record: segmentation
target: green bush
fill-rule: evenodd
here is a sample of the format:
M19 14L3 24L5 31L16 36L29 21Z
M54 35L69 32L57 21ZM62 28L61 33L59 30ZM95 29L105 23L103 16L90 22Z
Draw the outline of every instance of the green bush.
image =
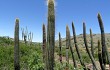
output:
M42 56L41 47L39 46L34 47L36 46L27 46L24 44L20 43L20 69L23 70L34 70L38 69L42 70L44 66L42 65L44 65L42 61ZM9 46L5 47L4 46L0 46L0 70L14 70L14 47L13 46Z

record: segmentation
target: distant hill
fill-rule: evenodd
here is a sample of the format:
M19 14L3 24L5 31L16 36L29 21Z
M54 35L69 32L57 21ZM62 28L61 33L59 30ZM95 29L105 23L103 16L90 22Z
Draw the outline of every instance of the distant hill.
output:
M83 34L79 34L81 35L77 35L77 40L79 48L80 47L84 47L85 46L84 43L83 38ZM97 41L100 40L101 40L101 34L93 34L93 41L95 48L97 45ZM106 33L105 36L106 44L109 48L110 44L110 33ZM87 39L88 45L90 48L91 41L90 43L91 39L89 34L87 34ZM66 44L66 38L62 38L62 46L65 46ZM74 45L74 43L73 36L71 36L71 43L73 47ZM57 39L55 44L58 48L59 42L59 41Z

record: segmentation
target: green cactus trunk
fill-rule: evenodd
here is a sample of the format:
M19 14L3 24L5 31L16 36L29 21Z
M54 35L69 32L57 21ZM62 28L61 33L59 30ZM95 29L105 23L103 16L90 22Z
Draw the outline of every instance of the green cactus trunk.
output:
M84 41L86 49L87 52L91 60L93 65L94 65L95 69L98 70L97 65L96 67L95 61L92 55L89 50L88 43L87 45L86 33L86 27L84 22L83 24L83 33Z
M84 68L84 70L87 70L86 66L83 61L81 55L79 51L79 48L77 44L76 34L74 24L72 21L72 25L73 35L75 46L78 56L79 59L81 64Z
M16 19L15 26L14 41L14 70L20 70L19 55L19 19Z
M68 27L67 25L66 28L66 70L67 70L70 68L68 67L69 63L69 56L68 53L69 55L69 51L68 40L68 34L67 36L68 30L67 31Z
M54 0L48 0L48 25L47 29L48 27L47 32L47 43L48 47L47 45L48 49L49 53L48 51L48 56L49 62L48 60L49 66L49 70L54 70L54 55L55 41L55 15L54 4Z
M31 31L28 35L28 43L30 47L32 44L33 37L33 33Z
M27 26L25 32L23 27L22 29L21 27L22 35L22 41L23 39L26 46L27 44L27 39L28 33Z
M100 66L102 70L105 70L105 67L103 63L102 54L101 45L99 39L98 41L98 55Z
M61 35L59 31L59 59L61 64L62 62L62 47L61 49L62 45L61 40Z
M23 40L24 37L24 28L21 28L22 34L22 42L24 39Z
M109 64L109 70L110 68L110 59L108 51L108 48L106 47L105 40L105 36L104 27L101 17L101 16L98 12L98 19L101 32L101 38L102 50L102 55L103 59L102 57L104 65L106 65L106 63L108 60ZM106 59L107 57L107 60Z
M45 25L43 23L43 47L42 45L43 53L43 61L45 65L45 68L43 69L47 70L48 66L47 60L48 62L47 58L48 60L47 56L47 52L46 41L46 34Z
M68 26L66 26L66 46L68 51L69 47L72 55L73 63L73 65L76 69L77 67L77 66L74 55L73 49L71 45L70 35L70 31ZM67 60L69 64L69 57Z
M92 30L90 28L90 32L91 44L91 51L93 58L94 56L94 52L93 41Z
M90 32L91 44L91 52L94 59L94 52L93 41L92 30L90 28ZM95 70L95 67L93 65L93 70Z

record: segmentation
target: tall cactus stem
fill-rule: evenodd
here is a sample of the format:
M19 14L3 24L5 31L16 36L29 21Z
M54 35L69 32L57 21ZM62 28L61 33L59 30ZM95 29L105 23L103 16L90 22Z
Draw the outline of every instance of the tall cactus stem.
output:
M62 62L62 46L61 39L61 35L59 31L59 59L61 64Z
M90 28L90 32L91 44L91 51L93 58L94 56L94 50L93 43L93 39L92 30Z
M66 26L66 46L68 51L69 47L72 55L73 63L73 65L76 69L77 67L77 66L74 55L73 49L71 45L70 35L70 31L68 26ZM67 58L68 63L69 62L69 58ZM68 57L68 56L67 55L67 57Z
M49 53L48 51L48 58L49 56L48 60L49 58L48 64L49 62L49 69L47 70L54 70L54 55L55 41L55 12L54 5L55 7L54 2L54 0L48 0L48 25L47 29L48 27L47 32L47 43L48 47L47 45L48 49Z
M95 69L98 70L97 66L96 65L95 61L92 55L89 50L86 37L86 27L84 21L83 24L83 36L86 49L87 52L91 60L93 65L94 65Z
M43 53L43 61L45 65L45 68L43 69L47 70L48 66L47 60L48 62L47 58L48 60L47 56L47 52L46 41L46 33L45 24L43 24L43 29L42 27L43 31L43 47L42 45Z
M94 56L94 52L93 41L92 30L93 29L90 29L90 33L91 43L91 51L93 58ZM93 70L95 70L95 67L93 65Z
M110 57L108 52L108 48L106 47L105 40L105 35L103 22L100 14L98 12L98 16L97 16L99 23L101 34L101 38L102 50L102 56L104 65L106 65L106 63L108 60L109 66L109 70L110 68ZM106 59L107 57L107 60Z
M20 70L19 55L19 19L16 19L15 26L14 41L14 70Z
M84 68L84 70L87 70L86 66L83 61L81 55L79 51L79 48L77 44L76 34L74 24L72 21L72 25L73 35L75 46L78 56L79 59L81 64Z
M102 54L101 45L99 39L98 41L98 55L100 66L102 70L105 70L105 67L103 63Z

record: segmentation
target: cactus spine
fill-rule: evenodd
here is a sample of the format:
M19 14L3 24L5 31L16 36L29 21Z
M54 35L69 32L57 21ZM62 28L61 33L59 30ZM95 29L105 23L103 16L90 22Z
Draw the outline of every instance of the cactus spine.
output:
M86 37L86 27L84 21L83 24L83 36L86 49L89 56L91 60L93 65L94 65L95 69L98 70L98 68L96 66L95 61L92 55L89 50Z
M84 70L87 70L86 66L83 61L81 55L79 51L79 48L77 44L76 34L74 24L72 21L72 25L73 35L75 46L79 59L81 64L84 68Z
M16 70L20 70L19 57L19 19L16 19L15 26L14 41L14 69Z
M54 54L55 40L55 12L54 8L55 4L54 6L54 0L48 0L48 25L47 29L48 27L47 32L47 43L48 47L47 45L48 49L49 53L48 51L48 56L49 62L48 60L49 65L49 69L47 70L54 70Z
M59 59L61 64L62 62L62 54L61 51L62 53L61 49L62 45L61 40L61 35L59 31Z
M101 16L98 12L98 19L101 32L101 38L102 50L102 57L104 65L106 65L106 63L108 60L109 64L109 70L110 68L110 59L109 55L108 50L105 43L105 35L103 23L101 17ZM107 60L106 59L107 57Z
M74 53L71 45L70 35L70 31L68 26L66 26L66 44L67 50L68 50L70 46L71 55L72 53L73 65L76 69L77 67L77 65L74 57ZM69 62L69 58L67 54L68 59L67 57L68 64Z
M102 70L105 70L104 63L103 65L102 53L100 41L98 39L98 56L100 65Z

